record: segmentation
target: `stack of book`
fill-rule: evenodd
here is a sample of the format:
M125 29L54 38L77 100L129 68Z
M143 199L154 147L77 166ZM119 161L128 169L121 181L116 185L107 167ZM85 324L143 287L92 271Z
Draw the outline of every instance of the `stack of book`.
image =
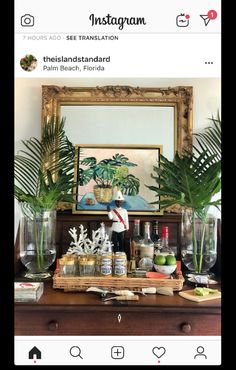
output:
M15 302L36 302L39 300L43 293L44 287L44 283L42 282L15 282L14 285L14 296Z

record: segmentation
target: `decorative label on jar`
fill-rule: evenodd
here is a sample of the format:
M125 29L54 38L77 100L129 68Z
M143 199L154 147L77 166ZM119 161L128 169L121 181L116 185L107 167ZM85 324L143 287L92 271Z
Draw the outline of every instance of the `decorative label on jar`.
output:
M101 262L100 275L103 276L112 276L112 254L106 254L101 257Z
M123 276L127 276L127 270L126 266L122 265L116 265L114 269L114 275L119 277Z
M110 265L102 265L101 268L101 272L100 270L101 276L112 276L112 266Z

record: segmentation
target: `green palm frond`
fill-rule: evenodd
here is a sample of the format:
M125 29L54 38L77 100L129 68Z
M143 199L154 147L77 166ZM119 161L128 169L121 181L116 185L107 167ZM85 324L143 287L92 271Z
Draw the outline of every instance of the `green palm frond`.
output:
M195 153L191 153L186 151L180 156L177 152L172 162L162 155L160 157L160 167L153 166L154 173L150 175L156 181L156 186L145 185L151 190L155 192L157 200L151 204L159 204L161 209L163 209L177 204L184 208L191 208L200 218L204 218L208 209L212 205L218 207L221 203L221 199L214 201L212 199L221 189L221 122L218 112L217 118L212 117L213 126L205 129L203 133L195 134L198 146L193 146Z
M217 162L209 166L214 156L206 158L206 153L204 152L198 158L194 154L190 155L185 154L180 156L177 152L173 161L169 161L168 159L161 155L160 167L154 167L154 171L156 175L151 174L151 177L154 178L158 186L147 186L150 190L155 191L156 195L162 197L152 204L160 204L161 209L168 207L175 204L179 204L180 206L197 210L203 209L211 204L211 199L213 195L219 192L221 184L220 173L220 163Z
M214 161L220 161L221 159L221 137L222 133L221 128L221 121L219 113L219 111L216 118L213 117L209 119L212 123L213 125L206 127L202 133L197 133L193 134L196 139L198 146L194 145L193 147L195 151L199 154L203 151L207 151L210 155L214 155Z
M72 194L73 182L74 159L75 151L73 144L68 139L64 130L65 119L63 118L61 121L53 119L43 125L41 140L34 138L22 141L25 149L20 151L15 157L15 196L18 201L24 205L24 209L27 214L36 212L43 208L49 210L54 209L59 201L73 202Z

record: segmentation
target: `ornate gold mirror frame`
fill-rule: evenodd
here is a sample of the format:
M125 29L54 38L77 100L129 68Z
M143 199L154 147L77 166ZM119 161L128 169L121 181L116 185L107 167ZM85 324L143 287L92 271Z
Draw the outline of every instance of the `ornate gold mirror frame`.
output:
M42 85L42 122L45 123L51 117L61 117L61 107L66 105L70 106L83 105L102 105L149 106L170 106L174 108L174 125L175 129L174 142L174 150L180 153L185 149L190 149L192 144L192 87L187 87L183 86L163 88L145 88L126 86L119 86L87 87L61 87L53 85Z
M173 154L177 151L180 153L186 149L191 151L192 143L192 100L193 90L191 86L182 86L163 88L144 88L118 85L114 86L90 87L62 87L54 85L42 85L42 123L44 124L53 117L61 119L61 110L63 106L116 106L173 107L174 111L173 115L174 121L174 133ZM180 212L173 206L168 209L169 212ZM72 208L66 206L60 207L59 205L59 209L68 208ZM90 142L88 137L88 144L96 144ZM144 130L147 129L144 122ZM72 144L79 144L77 141ZM159 145L164 145L160 141Z

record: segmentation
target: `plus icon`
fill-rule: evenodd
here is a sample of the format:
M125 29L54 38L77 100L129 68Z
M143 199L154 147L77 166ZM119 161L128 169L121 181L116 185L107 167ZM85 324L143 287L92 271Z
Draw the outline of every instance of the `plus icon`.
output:
M114 359L123 359L124 357L124 347L122 346L113 346L111 349L111 357Z

